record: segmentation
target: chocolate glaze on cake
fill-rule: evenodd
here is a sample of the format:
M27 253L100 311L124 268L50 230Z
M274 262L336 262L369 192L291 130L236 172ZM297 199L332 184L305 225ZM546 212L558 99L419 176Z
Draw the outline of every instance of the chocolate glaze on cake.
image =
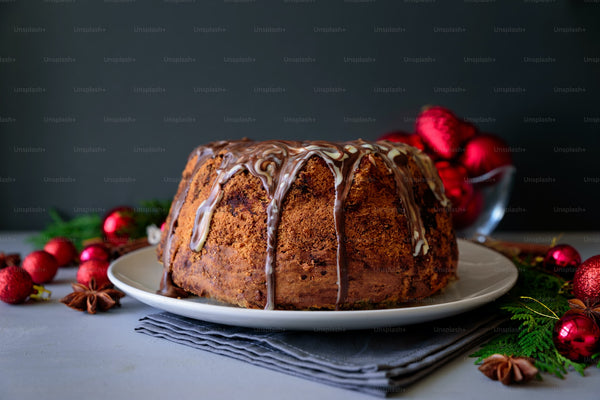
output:
M165 269L165 275L161 284L161 293L172 296L181 296L181 291L175 291L171 284L174 259L174 240L182 238L177 233L178 222L182 208L189 200L190 195L197 197L198 193L189 193L200 170L212 162L206 181L202 186L207 194L197 207L188 245L190 251L197 254L202 252L208 238L215 211L223 199L226 185L235 176L245 172L259 179L266 196L262 201L266 203L266 247L263 266L266 291L264 309L276 309L276 260L278 233L284 202L289 191L299 178L299 174L310 160L321 159L329 170L333 179L333 206L331 210L337 243L335 259L337 291L335 310L347 303L349 281L346 231L344 210L345 202L352 187L356 172L365 158L375 167L382 169L392 176L396 194L406 219L407 230L414 258L423 257L429 253L430 247L421 207L424 200L415 198L414 186L423 184L422 180L438 202L439 213L446 214L449 203L436 170L428 156L416 149L400 143L381 142L371 143L361 140L342 143L334 143L322 141L300 142L275 140L262 142L240 141L222 141L199 147L190 155L187 170L192 162L193 167L186 181L181 184L172 206L165 231L158 251ZM454 276L457 254L454 233L450 230L448 242L455 247L449 250L447 279ZM201 289L199 295L219 296ZM194 291L192 287L184 288Z

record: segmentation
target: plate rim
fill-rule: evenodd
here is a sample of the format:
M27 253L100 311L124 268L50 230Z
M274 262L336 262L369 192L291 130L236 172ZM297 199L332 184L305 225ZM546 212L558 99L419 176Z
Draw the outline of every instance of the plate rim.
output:
M130 258L140 257L140 253L154 251L156 246L145 247L120 257L111 263L108 270L108 277L113 284L138 301L158 309L194 319L229 325L256 328L276 328L296 330L343 329L365 329L398 326L430 321L462 313L477 308L494 300L506 293L515 285L518 277L518 270L512 261L505 256L482 245L463 239L456 239L460 247L474 246L496 257L506 270L508 282L502 286L474 297L463 298L447 302L396 308L371 310L275 310L253 309L206 303L166 297L131 285L118 278L117 273L124 273L118 269L128 264ZM397 321L400 313L408 322ZM387 317L397 317L387 322ZM413 315L424 312L429 315ZM313 325L305 326L310 321Z

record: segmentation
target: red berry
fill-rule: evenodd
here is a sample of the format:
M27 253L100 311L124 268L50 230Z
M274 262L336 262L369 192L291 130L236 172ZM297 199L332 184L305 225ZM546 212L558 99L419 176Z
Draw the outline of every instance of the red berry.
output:
M18 304L23 302L34 292L32 279L28 272L22 268L17 266L10 266L0 270L0 300L10 304Z
M60 266L65 266L70 265L76 260L77 256L77 251L73 243L69 239L62 237L56 237L47 242L44 248L45 251L53 255Z
M412 134L400 131L394 131L388 133L381 136L378 140L386 140L392 142L396 142L405 143L411 146L423 151L425 148L424 144L420 136L416 134Z
M79 257L80 263L90 260L94 259L104 261L109 261L110 257L109 251L104 245L100 244L91 244L83 249Z
M106 261L92 259L87 261L83 262L80 266L77 273L77 282L84 285L89 287L90 282L93 277L96 282L96 287L99 288L105 284L110 283L107 274L109 263Z
M474 125L463 121L458 118L449 110L443 107L435 106L429 108L424 111L417 117L415 129L416 133L421 137L426 145L436 154L445 159L453 159L461 150L460 146L467 140L475 135L476 131Z
M22 266L31 276L34 283L39 284L50 282L56 274L59 266L55 257L51 254L43 250L39 250L31 253L24 259Z

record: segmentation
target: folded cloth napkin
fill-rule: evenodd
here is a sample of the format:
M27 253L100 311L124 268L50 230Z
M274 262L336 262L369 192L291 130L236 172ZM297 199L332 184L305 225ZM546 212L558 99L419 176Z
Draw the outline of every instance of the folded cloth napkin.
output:
M338 331L317 330L313 331L293 331L236 327L189 319L165 312L150 315L141 319L136 331L156 337L230 357L267 368L342 388L383 396L399 392L405 387L423 377L457 355L472 347L491 334L502 321L490 309L482 309L465 314L424 324L401 327L379 328L370 330Z

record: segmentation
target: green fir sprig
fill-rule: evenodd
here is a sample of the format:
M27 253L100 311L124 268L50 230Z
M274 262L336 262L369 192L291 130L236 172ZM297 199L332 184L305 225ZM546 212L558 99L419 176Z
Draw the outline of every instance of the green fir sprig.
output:
M103 216L96 214L86 214L77 216L71 219L66 219L61 216L57 210L53 209L49 211L51 222L38 234L29 238L29 241L37 248L41 248L51 239L55 237L65 237L69 239L74 243L78 250L82 250L84 242L89 239L102 237L102 226ZM146 201L142 201L138 207L134 207L134 213L135 227L132 233L132 239L146 236L146 227L152 224L159 225L166 219L170 206L170 201L160 200L150 200Z
M550 373L562 379L571 367L583 376L587 364L574 362L561 355L555 348L552 337L555 323L569 308L568 299L572 297L568 288L568 282L561 278L551 274L539 267L539 263L529 260L525 261L514 260L519 272L519 278L514 288L500 300L499 309L508 318L507 322L497 329L498 334L470 356L477 357L475 363L479 363L488 356L497 353L521 357L530 357L535 360L535 365L540 371Z
M159 227L161 223L165 221L169 211L171 203L170 201L160 200L156 200L141 201L140 206L134 208L134 218L136 222L136 228L134 233L134 237L142 237L146 236L146 227L153 224Z
M42 232L28 239L36 248L41 248L51 239L55 237L63 237L67 238L73 242L78 250L82 250L83 242L88 239L102 236L102 228L101 230L102 219L100 215L96 214L84 214L68 220L62 217L57 210L51 209L49 213L51 221Z

